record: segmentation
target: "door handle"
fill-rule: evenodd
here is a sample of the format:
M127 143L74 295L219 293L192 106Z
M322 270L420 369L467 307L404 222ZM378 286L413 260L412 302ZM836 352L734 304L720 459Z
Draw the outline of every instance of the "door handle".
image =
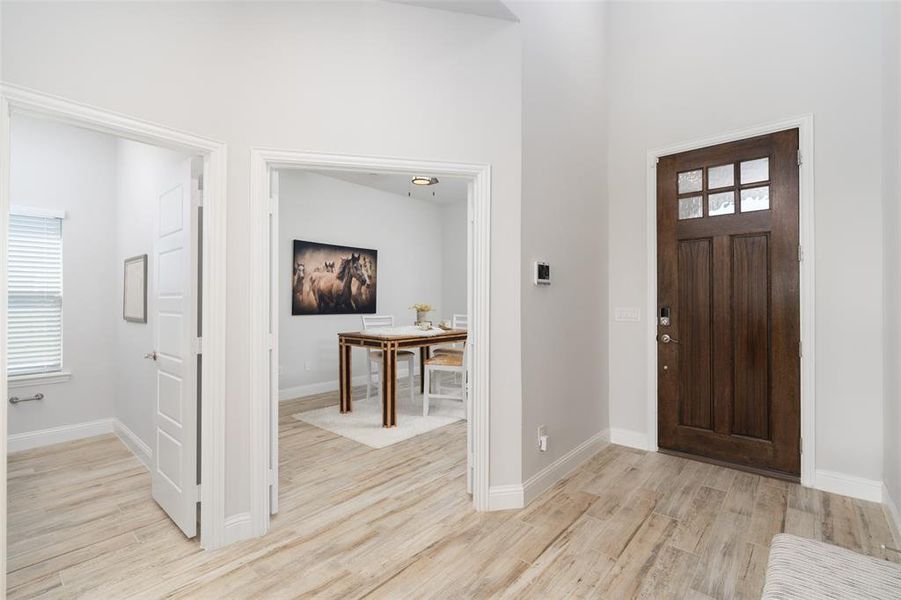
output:
M143 358L148 359L155 361L159 360L158 359L158 353L154 350L150 352L145 354Z
M679 343L678 339L673 338L668 334L664 333L658 337L658 341L659 341L665 344L675 343Z

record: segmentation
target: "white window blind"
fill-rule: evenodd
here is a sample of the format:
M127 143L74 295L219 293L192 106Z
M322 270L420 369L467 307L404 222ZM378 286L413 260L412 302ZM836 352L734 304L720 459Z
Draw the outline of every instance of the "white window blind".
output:
M8 266L9 270L8 293L8 376L56 372L62 369L62 220L57 217L12 213L10 219Z

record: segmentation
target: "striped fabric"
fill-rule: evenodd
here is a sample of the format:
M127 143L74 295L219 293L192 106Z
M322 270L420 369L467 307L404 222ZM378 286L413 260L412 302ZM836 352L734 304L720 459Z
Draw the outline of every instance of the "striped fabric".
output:
M762 600L901 600L901 565L856 553L836 546L787 534L779 534L774 537L771 546Z

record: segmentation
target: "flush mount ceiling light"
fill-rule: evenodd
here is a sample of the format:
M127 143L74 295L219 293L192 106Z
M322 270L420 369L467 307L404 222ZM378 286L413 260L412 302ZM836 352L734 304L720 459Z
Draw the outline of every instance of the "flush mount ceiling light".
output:
M436 177L416 176L410 181L415 185L426 186L433 185L439 183L439 181Z

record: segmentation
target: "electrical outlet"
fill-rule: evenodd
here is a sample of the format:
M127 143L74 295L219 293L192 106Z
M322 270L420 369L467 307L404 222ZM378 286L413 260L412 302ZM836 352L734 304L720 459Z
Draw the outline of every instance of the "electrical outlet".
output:
M538 427L538 448L540 452L546 452L548 445L549 437L547 434L547 429L546 424Z

